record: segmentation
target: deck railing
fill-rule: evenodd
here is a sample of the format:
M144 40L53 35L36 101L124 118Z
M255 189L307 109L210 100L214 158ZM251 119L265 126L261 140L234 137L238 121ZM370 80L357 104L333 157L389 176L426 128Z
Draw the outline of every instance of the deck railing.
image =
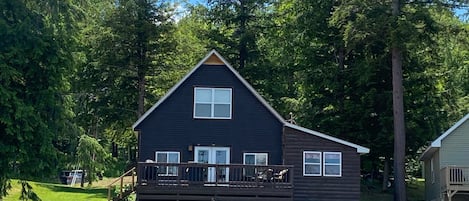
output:
M441 181L441 185L442 191L445 191L452 188L452 187L456 187L459 188L465 186L469 187L469 166L449 166L442 168L440 173Z
M138 184L143 186L147 185L164 186L198 186L202 187L215 186L240 187L251 188L269 187L276 188L293 188L293 170L292 166L276 165L269 165L265 166L261 165L224 164L179 163L148 163L140 162L137 166Z

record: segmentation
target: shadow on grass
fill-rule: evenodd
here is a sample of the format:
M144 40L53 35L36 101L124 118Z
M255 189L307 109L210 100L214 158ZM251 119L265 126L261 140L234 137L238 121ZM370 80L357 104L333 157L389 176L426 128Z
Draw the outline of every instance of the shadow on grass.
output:
M74 187L58 184L57 184L38 183L37 185L46 188L50 189L50 190L59 193L57 192L67 193L71 193L86 194L90 196L88 197L101 198L107 198L108 190L104 188L84 188Z
M370 183L362 181L361 186L361 197L360 201L392 201L393 199L394 187L392 187L385 192L381 191L382 184L378 181ZM423 180L413 180L406 183L407 187L406 185L407 197L407 201L424 201L424 194L425 188Z

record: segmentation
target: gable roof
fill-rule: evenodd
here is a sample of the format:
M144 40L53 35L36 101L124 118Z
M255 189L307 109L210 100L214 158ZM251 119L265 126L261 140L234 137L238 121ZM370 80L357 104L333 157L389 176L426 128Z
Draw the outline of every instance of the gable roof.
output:
M457 122L450 128L431 143L429 147L425 150L423 154L421 155L420 160L424 160L431 156L435 152L441 147L441 143L443 139L444 139L449 135L455 130L463 124L469 119L469 113Z
M305 133L309 134L322 138L341 144L351 147L356 148L358 153L363 154L369 153L370 150L367 148L350 142L342 140L338 138L333 137L319 132L315 131L299 126L286 122L284 125L291 128L301 131Z
M286 122L264 99L257 92L234 68L216 51L212 50L187 74L174 86L155 104L140 117L131 127L135 130L137 126L141 123L159 106L179 88L187 79L203 65L223 65L227 67L238 79L274 116L285 126L302 131L303 132L323 138L345 145L356 148L358 153L362 154L369 153L369 149L334 137L315 131L302 127Z
M266 108L281 122L284 122L284 119L269 105L245 79L215 50L212 50L187 74L174 86L170 89L168 93L164 96L155 104L140 117L132 126L133 130L149 115L163 102L169 97L195 72L204 64L207 65L225 65L238 79Z

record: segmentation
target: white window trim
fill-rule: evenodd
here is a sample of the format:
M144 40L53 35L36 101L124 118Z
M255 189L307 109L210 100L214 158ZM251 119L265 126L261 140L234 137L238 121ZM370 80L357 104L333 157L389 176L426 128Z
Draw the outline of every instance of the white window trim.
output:
M323 155L324 160L322 161L323 163L323 176L328 177L341 177L342 175L342 153L340 152L324 152ZM333 164L326 164L326 154L334 154L334 155L338 154L339 156L339 164L331 163ZM333 166L339 166L339 173L338 175L332 174L326 174L326 165Z
M253 165L268 165L268 153L257 153L251 152L247 152L243 154L243 164L247 165L246 164L246 155L254 155L254 160L255 164ZM266 164L256 164L257 160L257 156L260 155L265 155L266 159ZM251 163L250 165L252 165Z
M303 151L303 176L322 176L322 153L317 151ZM320 158L319 161L320 159L319 163L306 163L305 159L306 159L305 155L308 153L315 154L319 154ZM306 171L306 165L319 165L320 171L319 169L319 174L307 174Z
M233 97L232 88L219 88L201 87L194 87L194 91L193 110L193 118L198 119L232 119L232 111ZM215 95L214 91L218 89L219 90L229 90L230 92L230 97L231 101L229 104L230 106L229 117L215 117L214 114L214 109L215 103L214 101ZM197 102L196 101L196 90L198 89L208 89L212 90L212 101L210 102L198 102L201 103L210 104L211 106L211 116L209 117L200 116L196 116L196 103L199 103ZM228 104L226 103L225 103L223 104Z
M155 162L158 162L158 154L164 154L168 155L166 156L167 160L166 163L168 163L169 155L170 154L177 154L178 158L178 162L176 163L180 163L180 152L172 151L156 151L155 154ZM160 176L178 176L178 171L177 169L175 174L169 174L168 172L168 168L171 166L168 166L167 170L166 168L166 173L162 174L157 174Z

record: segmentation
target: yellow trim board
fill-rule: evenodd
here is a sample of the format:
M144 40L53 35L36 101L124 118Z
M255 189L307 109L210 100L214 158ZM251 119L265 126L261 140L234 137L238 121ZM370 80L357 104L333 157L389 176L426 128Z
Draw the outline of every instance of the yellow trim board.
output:
M208 58L207 58L203 64L210 65L222 65L226 64L215 54L213 54Z

